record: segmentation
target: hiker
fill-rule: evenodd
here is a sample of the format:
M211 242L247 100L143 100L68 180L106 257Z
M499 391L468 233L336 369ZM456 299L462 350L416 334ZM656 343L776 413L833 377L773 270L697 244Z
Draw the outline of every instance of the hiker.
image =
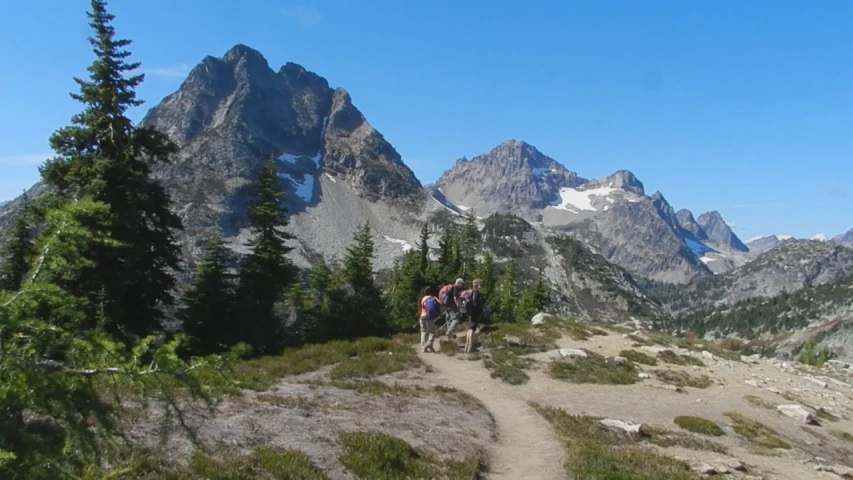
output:
M445 285L439 292L439 300L443 307L443 311L442 315L445 319L444 327L447 338L455 338L454 329L459 324L461 317L458 305L459 296L464 289L464 282L462 278L457 278L454 284Z
M435 288L430 286L423 289L423 295L420 304L420 318L419 318L421 337L421 348L424 353L431 352L435 352L433 346L435 334L435 321L441 314L439 299L435 296Z
M460 294L458 306L461 311L466 314L468 321L468 330L466 336L465 352L469 353L473 351L476 339L475 333L482 321L483 316L486 311L484 307L484 300L480 291L482 284L482 280L476 278L472 283L472 288L464 291Z

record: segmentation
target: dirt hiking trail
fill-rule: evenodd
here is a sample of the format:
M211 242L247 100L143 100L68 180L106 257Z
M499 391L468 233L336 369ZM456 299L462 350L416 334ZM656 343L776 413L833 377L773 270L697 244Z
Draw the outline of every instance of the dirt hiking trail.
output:
M465 392L480 400L492 415L498 428L498 441L492 444L488 453L488 467L487 478L497 480L501 479L552 480L566 477L564 468L565 450L549 423L528 405L518 394L518 388L504 385L499 381L490 377L479 361L461 361L457 358L435 353L419 353L421 360L433 367L444 384Z

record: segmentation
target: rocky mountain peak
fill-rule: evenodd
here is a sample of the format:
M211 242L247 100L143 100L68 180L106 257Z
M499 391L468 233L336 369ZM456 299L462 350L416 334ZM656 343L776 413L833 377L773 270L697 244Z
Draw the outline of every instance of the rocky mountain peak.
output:
M693 235L697 240L708 240L708 236L702 227L698 224L690 210L686 209L682 209L676 212L676 217L679 227L683 230Z
M660 191L656 191L650 198L650 199L662 218L674 229L677 229L678 225L678 221L674 210Z
M602 186L607 186L631 192L640 195L645 195L644 186L642 182L631 172L627 170L620 170L597 182Z
M849 243L853 244L853 228L845 233L839 235L833 238L833 242L834 241L842 243Z
M731 228L724 220L718 211L709 211L700 215L696 221L702 228L705 232L709 241L743 252L750 251L734 233Z
M488 215L494 213L515 213L531 220L535 215L534 211L559 202L561 188L578 186L587 182L552 158L545 155L532 145L513 139L500 144L487 153L471 158L457 160L451 169L445 172L435 184L448 200L463 208L472 208L479 214Z

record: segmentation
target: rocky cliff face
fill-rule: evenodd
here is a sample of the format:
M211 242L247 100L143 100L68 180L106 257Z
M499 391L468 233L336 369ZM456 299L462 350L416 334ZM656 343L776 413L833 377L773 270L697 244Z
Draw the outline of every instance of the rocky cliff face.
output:
M179 90L150 110L141 123L168 133L182 148L172 164L155 171L171 193L186 227L184 240L192 254L192 241L200 231L219 225L239 251L246 238L246 211L250 185L263 162L276 157L292 216L290 225L299 243L297 251L298 263L307 264L312 257L340 255L350 240L353 229L362 221L371 221L380 251L388 254L379 259L380 265L389 265L416 236L416 221L429 209L422 186L394 148L366 120L343 88L332 89L326 79L291 62L274 72L259 52L239 44L219 58L207 57L193 69Z
M844 243L853 244L853 228L845 233L837 236L833 238L833 242L834 241L841 243Z
M712 273L699 259L711 249L692 239L685 239L674 211L660 192L646 197L643 183L631 172L623 169L601 180L585 180L526 143L511 141L500 145L487 154L468 160L460 160L435 183L446 201L462 209L475 208L478 213L509 212L542 225L552 231L567 233L593 247L607 259L623 267L634 275L683 284L698 275L707 275Z
M532 220L540 210L559 201L561 188L578 186L586 182L575 173L568 170L553 159L544 155L531 145L520 141L510 140L499 145L489 152L469 160L464 158L457 160L453 167L442 175L434 186L459 208L465 210L473 209L480 217L496 213L515 213Z
M719 212L714 211L701 214L696 221L705 233L709 241L720 246L742 252L746 252L749 250L734 233L727 223L723 219Z

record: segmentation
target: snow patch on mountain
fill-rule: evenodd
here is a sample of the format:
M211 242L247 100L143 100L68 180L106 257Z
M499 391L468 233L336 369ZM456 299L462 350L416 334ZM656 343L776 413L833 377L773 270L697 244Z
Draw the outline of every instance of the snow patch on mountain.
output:
M819 233L812 237L812 240L827 241L828 237L824 234L823 233Z
M577 213L581 210L594 211L598 211L597 207L592 206L592 197L606 197L618 189L611 187L601 187L587 190L580 190L573 188L560 188L560 203L554 206L556 208L566 210Z
M393 238L386 235L386 236L383 237L387 242L399 244L401 245L404 252L412 251L413 247L413 246L404 240L398 239Z

